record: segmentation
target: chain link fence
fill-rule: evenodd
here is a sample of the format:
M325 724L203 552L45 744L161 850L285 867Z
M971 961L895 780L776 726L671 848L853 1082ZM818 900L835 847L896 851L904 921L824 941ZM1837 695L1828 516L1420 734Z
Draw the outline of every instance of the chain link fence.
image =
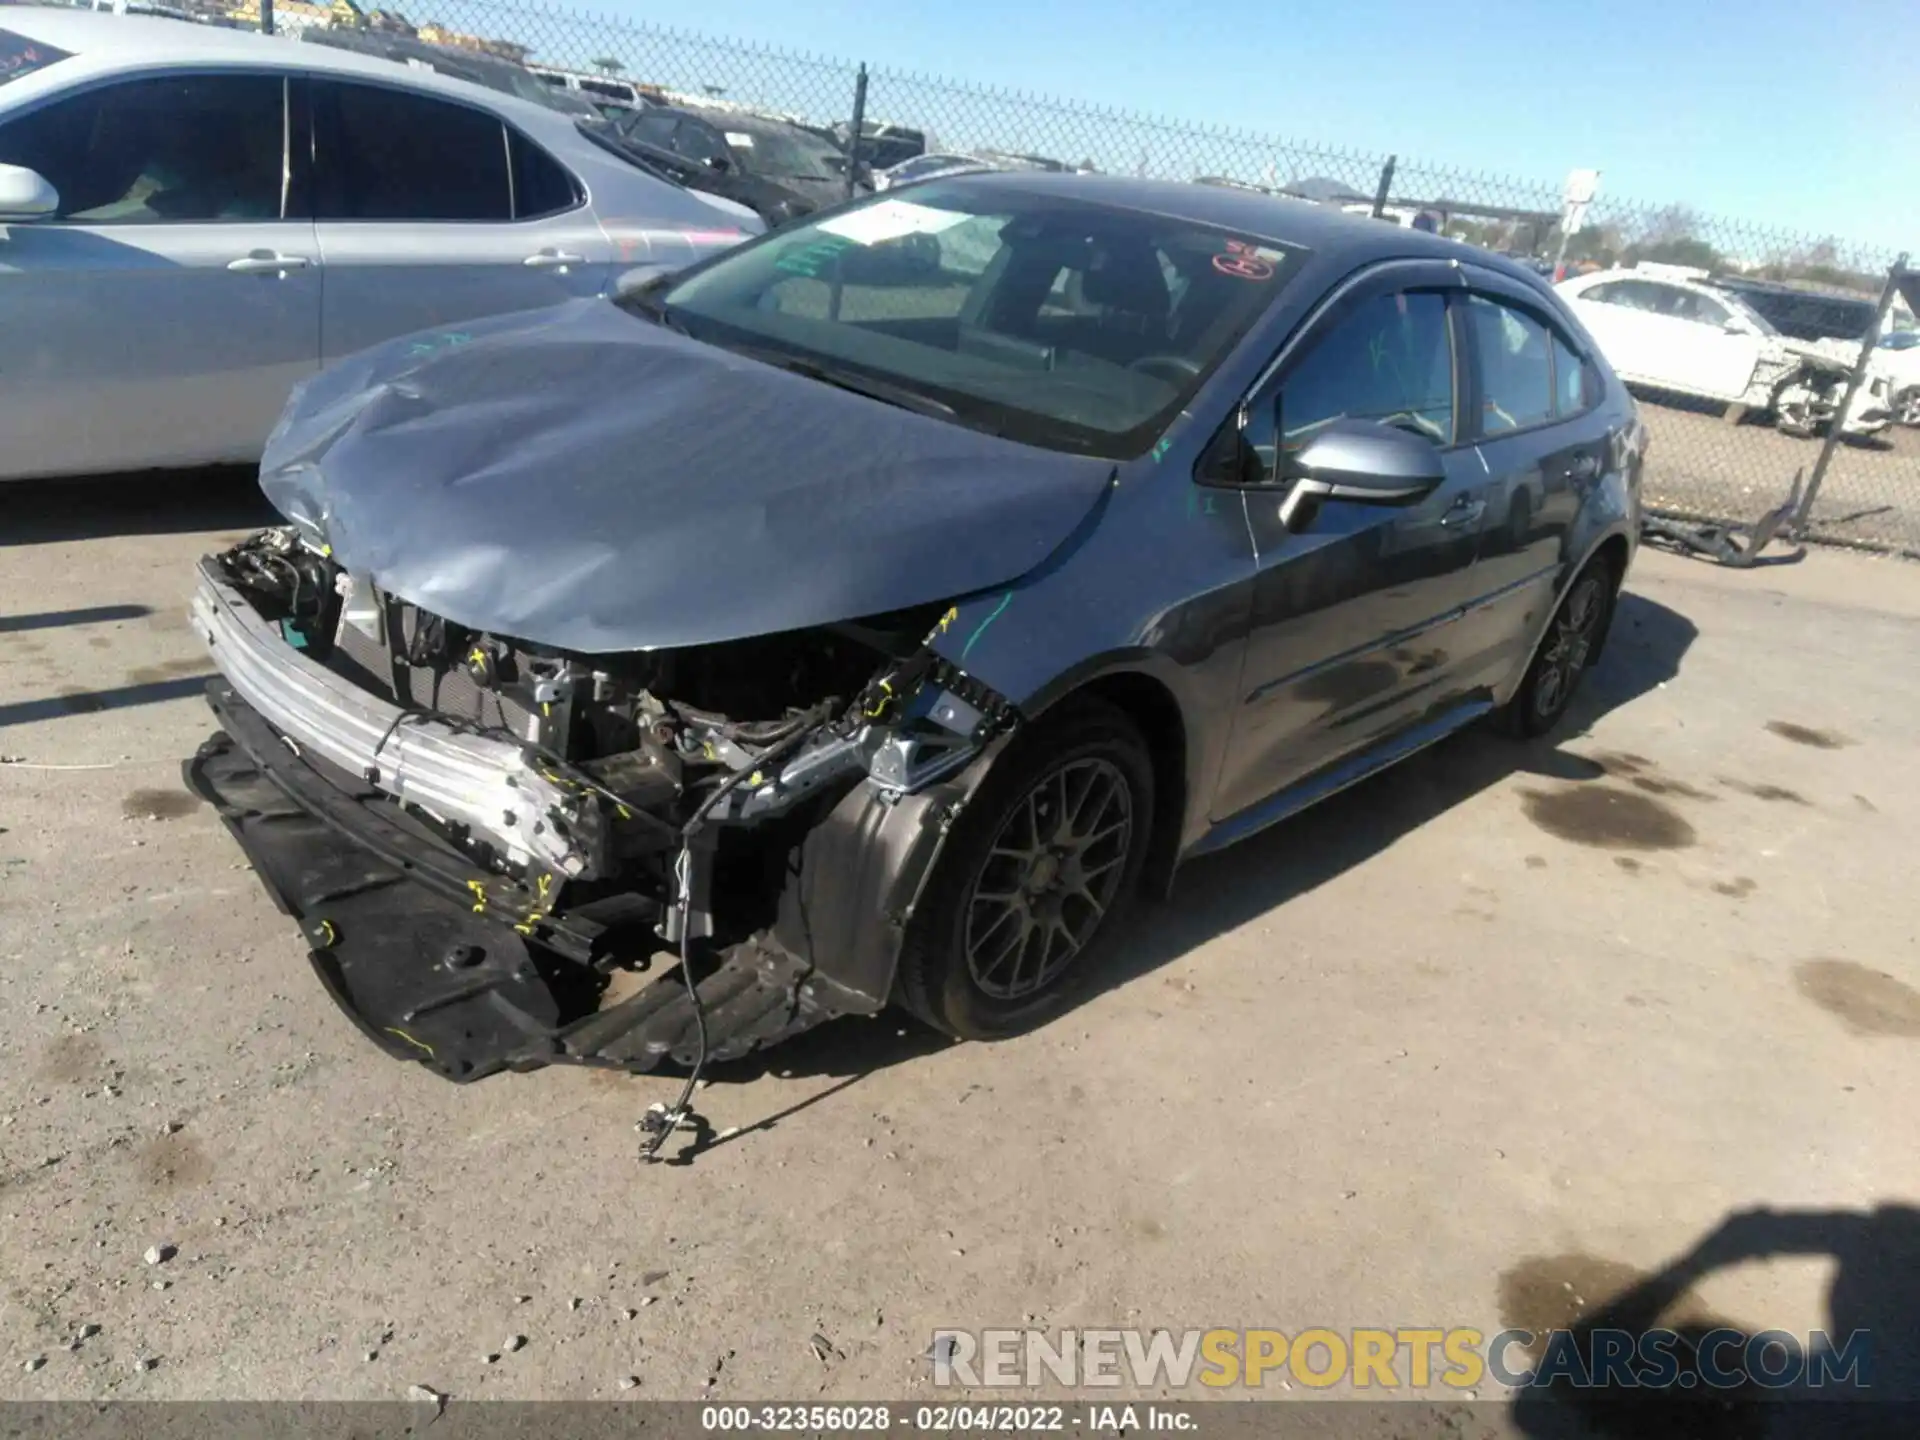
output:
M1598 336L1618 370L1646 370L1680 388L1645 392L1642 409L1652 437L1647 484L1648 503L1673 514L1734 523L1750 521L1784 500L1797 472L1812 472L1834 409L1870 330L1892 253L1840 239L1705 216L1682 204L1653 205L1601 194L1580 231L1562 239L1560 184L1426 164L1220 126L1173 122L1118 108L1052 99L508 0L435 0L432 20L356 9L351 0L336 0L330 9L280 0L277 29L319 22L411 27L424 39L479 48L582 79L625 82L683 102L747 106L822 127L849 122L863 73L868 159L885 164L905 151L999 151L1101 172L1240 184L1381 214L1509 254L1554 275L1630 266L1670 297L1704 272L1725 302L1648 301L1631 323L1664 325L1665 341L1631 341L1652 355L1634 361L1611 350L1630 341ZM1879 346L1801 529L1810 538L1920 555L1920 351ZM1707 374L1726 376L1757 351L1760 376L1785 367L1799 384L1750 384L1743 404L1683 396ZM1727 333L1720 313L1762 319L1758 335ZM1913 326L1913 315L1896 306L1890 324ZM1667 303L1706 313L1653 313Z

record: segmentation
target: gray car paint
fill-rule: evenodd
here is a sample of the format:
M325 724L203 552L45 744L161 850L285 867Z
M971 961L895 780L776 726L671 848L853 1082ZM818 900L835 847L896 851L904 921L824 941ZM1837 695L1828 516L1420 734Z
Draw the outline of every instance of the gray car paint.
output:
M1190 218L1309 248L1309 260L1150 453L1121 466L1100 524L1018 583L963 601L932 647L1034 715L1086 684L1121 675L1156 689L1179 717L1185 795L1171 849L1184 852L1287 812L1285 798L1406 735L1434 737L1512 696L1561 595L1602 543L1635 544L1641 428L1632 402L1582 328L1537 276L1475 247L1297 202L1206 187L1102 177L1020 176L1013 182ZM1347 288L1438 281L1523 301L1554 319L1603 379L1600 403L1581 417L1450 451L1448 482L1419 508L1327 505L1303 534L1278 525L1279 491L1215 489L1196 483L1197 462L1217 431L1284 376ZM1465 540L1431 524L1463 494L1484 486L1487 503L1478 531ZM1574 488L1561 469L1574 452L1595 455L1600 471ZM1517 534L1510 520L1519 493L1530 498Z
M1036 449L880 403L682 336L603 301L585 301L387 343L317 377L295 395L262 460L262 488L280 511L330 546L339 563L409 601L468 627L587 653L686 646L879 614L1003 583L1032 570L1081 523L1109 486L1111 462Z
M992 545L992 562L942 572L961 594L930 646L1034 716L1085 684L1121 682L1157 698L1181 799L1167 809L1172 854L1230 840L1507 700L1518 686L1558 599L1603 544L1634 545L1642 429L1632 403L1582 329L1539 278L1482 250L1296 202L1206 187L1099 177L996 175L991 183L1050 189L1309 247L1310 259L1149 452L1109 470L1083 462L1023 471L1037 488L1059 485L1042 506L1024 483L1010 513L1025 515L1020 569L995 520L963 523L968 541ZM563 566L609 517L616 493L576 467L584 448L535 466L514 433L558 411L616 434L620 421L599 390L599 419L574 396L545 393L504 424L423 402L434 444L384 456L378 473L402 483L406 464L430 464L436 476L426 489L363 487L348 544L389 544L378 532L426 524L434 537L406 540L420 573L395 574L402 594L461 619L464 602L486 593L489 620L532 611L598 635L733 633L751 619L772 630L927 597L880 524L833 555L862 574L821 583L759 535L753 557L779 557L766 573L741 562L727 525L658 514L677 542L652 551L674 582L634 581L616 605L574 620L533 591L569 585ZM1471 429L1447 453L1447 481L1417 506L1328 503L1301 534L1279 524L1280 491L1199 484L1198 463L1214 435L1285 382L1288 366L1353 293L1405 284L1484 290L1550 316L1602 378L1599 403L1579 417L1484 440ZM743 384L735 399L779 391L782 403L871 418L877 404L756 365L749 370L709 362ZM515 532L525 506L488 507L495 453L505 443L522 485L545 476L555 519L530 538ZM728 506L744 501L721 446L702 452L714 471L675 465L678 483L649 484L644 505L669 511L703 504L688 476L714 476ZM537 328L496 350L495 393L547 378ZM871 469L865 428L857 445L821 431L805 438L809 464ZM279 446L284 460L325 459L327 406L312 392L299 407L311 438ZM450 525L455 550L485 557L495 578L470 591L433 556L446 549ZM267 484L292 509L323 494L295 469ZM374 396L369 375L337 385L337 423L352 426L356 393ZM932 540L913 504L887 510L915 545ZM978 500L925 485L917 493L963 518ZM1463 499L1483 506L1464 530L1438 523ZM784 435L752 452L765 465L787 453ZM992 452L1001 463L1045 453L1009 445ZM765 521L764 494L733 513ZM1584 454L1597 470L1575 482L1570 465ZM900 434L919 434L920 417L902 417ZM693 617L716 603L726 623ZM672 354L713 353L671 341Z

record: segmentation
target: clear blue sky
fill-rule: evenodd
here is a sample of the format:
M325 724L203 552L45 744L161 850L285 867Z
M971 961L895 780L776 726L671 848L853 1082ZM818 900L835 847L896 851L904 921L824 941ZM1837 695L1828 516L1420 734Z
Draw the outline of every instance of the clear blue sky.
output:
M1195 4L1164 0L719 0L662 6L647 0L599 0L599 7L621 16L902 68L1192 120L1236 124L1306 142L1364 149L1553 183L1575 165L1601 168L1605 193L1891 247L1920 246L1920 6L1917 0L1629 0L1585 6L1494 0L1445 5L1409 0Z

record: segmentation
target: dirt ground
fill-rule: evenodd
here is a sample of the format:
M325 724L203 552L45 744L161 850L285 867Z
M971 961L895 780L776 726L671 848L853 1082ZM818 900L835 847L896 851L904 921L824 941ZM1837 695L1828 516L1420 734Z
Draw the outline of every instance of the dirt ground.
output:
M1785 500L1797 469L1811 476L1822 441L1785 435L1760 419L1731 425L1716 407L1689 407L1683 402L1643 394L1640 408L1651 438L1645 487L1651 504L1723 519L1751 521ZM1828 540L1920 553L1920 431L1893 424L1875 436L1845 441L1837 447L1811 517L1815 533Z
M553 1070L456 1087L377 1054L330 1002L214 816L181 790L177 766L211 728L197 691L206 666L181 615L192 558L261 517L244 477L10 488L0 506L0 1011L0 1397L402 1398L415 1383L461 1398L924 1398L935 1326L1543 1326L1566 1321L1755 1206L1798 1214L1752 1257L1707 1274L1693 1303L1748 1327L1917 1329L1912 1285L1892 1264L1920 1188L1912 1099L1920 1090L1920 967L1911 857L1920 849L1920 568L1841 553L1741 574L1643 553L1606 657L1558 744L1521 747L1475 731L1181 876L1173 902L1143 910L1109 986L1062 1021L1014 1043L952 1047L897 1018L840 1023L718 1074L697 1102L722 1139L686 1163L641 1168L633 1122L678 1081Z

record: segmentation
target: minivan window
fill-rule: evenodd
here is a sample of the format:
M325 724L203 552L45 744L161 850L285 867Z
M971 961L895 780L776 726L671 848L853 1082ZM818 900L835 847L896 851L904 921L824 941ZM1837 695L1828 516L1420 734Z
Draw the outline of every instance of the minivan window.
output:
M1344 419L1367 420L1411 431L1445 447L1454 441L1454 367L1444 296L1435 292L1395 292L1372 297L1313 343L1303 358L1289 369L1282 383L1280 405L1283 450L1297 450L1329 423Z
M496 115L410 92L379 86L328 81L315 86L317 218L327 220L380 221L505 221L513 218L505 127Z
M280 217L284 151L284 84L277 76L229 75L133 80L56 100L0 125L0 162L34 169L59 192L57 219L88 224L196 223L274 219Z
M715 344L859 374L937 402L957 421L1041 445L1119 457L1142 453L1290 281L1305 253L1292 246L1176 218L1094 204L981 176L917 185L907 198L881 195L793 224L725 255L635 309ZM1176 306L1166 267L1185 279ZM1070 308L1048 302L1062 292L1074 298Z

